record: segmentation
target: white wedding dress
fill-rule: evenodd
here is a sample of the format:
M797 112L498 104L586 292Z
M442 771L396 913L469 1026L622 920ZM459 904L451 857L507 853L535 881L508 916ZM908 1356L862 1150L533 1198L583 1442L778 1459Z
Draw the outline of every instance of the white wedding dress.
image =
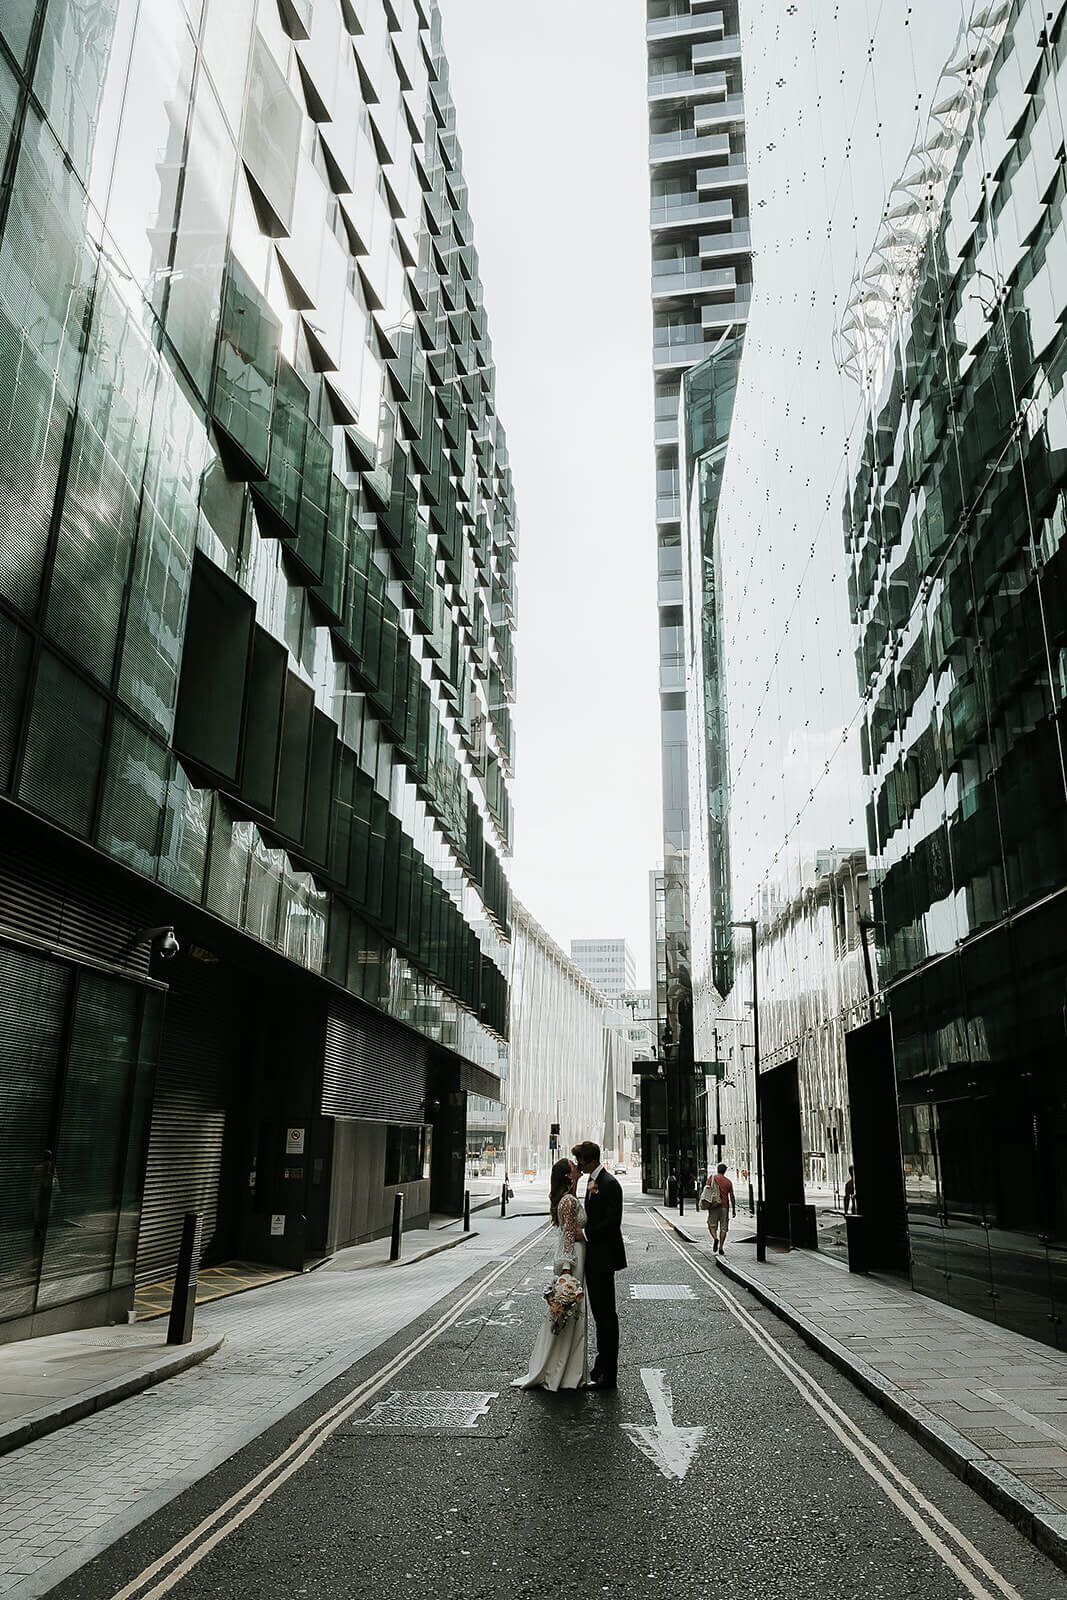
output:
M558 1333L552 1333L552 1320L546 1304L543 1321L530 1357L528 1372L513 1381L513 1386L523 1388L542 1387L552 1391L577 1388L588 1380L587 1335L587 1305L583 1297L576 1312ZM568 1194L561 1199L558 1209L559 1223L552 1269L554 1278L562 1272L570 1272L584 1285L586 1245L574 1237L577 1230L585 1228L586 1212L575 1196Z

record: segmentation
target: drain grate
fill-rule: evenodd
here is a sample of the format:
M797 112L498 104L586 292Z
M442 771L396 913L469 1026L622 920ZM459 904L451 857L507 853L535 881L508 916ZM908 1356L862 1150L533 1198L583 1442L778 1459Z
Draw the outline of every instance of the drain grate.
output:
M630 1298L642 1300L692 1300L696 1297L691 1286L679 1284L639 1284L630 1285Z
M455 1391L396 1391L385 1400L377 1403L365 1420L366 1424L382 1427L436 1429L473 1428L479 1419L487 1414L490 1402L499 1396L497 1392Z

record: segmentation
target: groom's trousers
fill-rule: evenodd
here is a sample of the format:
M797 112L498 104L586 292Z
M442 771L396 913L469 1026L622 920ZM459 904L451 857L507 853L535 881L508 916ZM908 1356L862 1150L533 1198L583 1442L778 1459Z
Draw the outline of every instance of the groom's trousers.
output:
M595 1376L605 1381L614 1383L617 1379L619 1340L619 1322L616 1304L616 1276L614 1272L589 1272L587 1268L586 1280L589 1308L596 1326L597 1354L592 1371Z

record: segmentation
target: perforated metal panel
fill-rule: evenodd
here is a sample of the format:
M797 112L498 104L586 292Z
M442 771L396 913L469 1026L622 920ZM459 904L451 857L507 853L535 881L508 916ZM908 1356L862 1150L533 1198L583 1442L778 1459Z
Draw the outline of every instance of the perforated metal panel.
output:
M498 1397L498 1392L452 1391L396 1391L385 1401L378 1402L365 1420L367 1425L408 1429L469 1429L475 1427L479 1418L487 1415L491 1401Z
M694 1291L690 1286L677 1284L632 1284L630 1288L630 1298L638 1300L671 1300L678 1301L695 1299Z

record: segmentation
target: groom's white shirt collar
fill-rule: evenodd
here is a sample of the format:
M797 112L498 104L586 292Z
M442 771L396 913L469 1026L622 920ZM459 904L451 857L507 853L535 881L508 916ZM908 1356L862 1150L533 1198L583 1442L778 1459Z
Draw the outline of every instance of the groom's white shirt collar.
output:
M605 1170L602 1162L593 1171L588 1174L587 1183L587 1187L595 1183L601 1173Z

